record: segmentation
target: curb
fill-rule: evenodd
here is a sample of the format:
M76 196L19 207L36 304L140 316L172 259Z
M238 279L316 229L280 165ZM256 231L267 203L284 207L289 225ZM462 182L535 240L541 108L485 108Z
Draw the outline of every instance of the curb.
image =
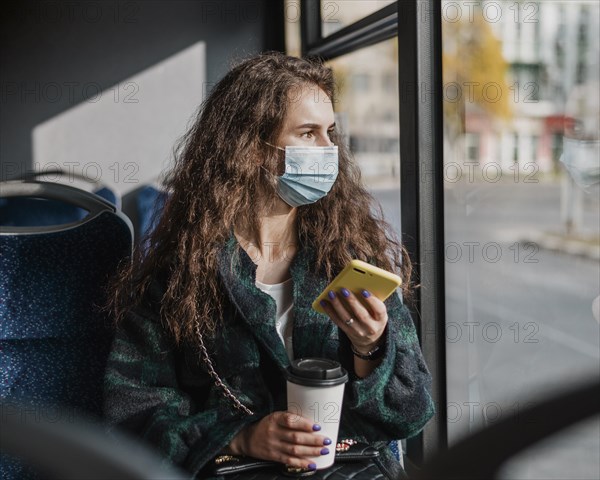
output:
M559 252L591 259L592 260L600 261L600 244L591 244L583 240L571 239L566 238L558 234L540 233L529 234L527 238L522 238L519 242L523 245L529 243L533 243L537 245L542 249Z

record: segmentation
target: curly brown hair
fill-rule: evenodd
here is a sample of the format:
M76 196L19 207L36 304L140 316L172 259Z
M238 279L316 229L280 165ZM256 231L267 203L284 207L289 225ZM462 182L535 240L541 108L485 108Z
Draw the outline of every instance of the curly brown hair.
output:
M201 106L196 120L175 149L175 165L164 182L169 194L156 227L146 240L147 251L136 248L133 261L122 267L112 287L109 307L118 321L132 308L140 303L157 272L166 272L166 288L161 303L161 318L177 344L184 339L195 341L195 317L203 332L213 333L222 315L225 298L217 272L218 253L236 225L244 223L254 233L258 232L259 218L277 194L275 180L269 172L278 171L279 156L267 143L275 143L282 128L290 100L290 92L299 87L321 88L335 106L335 86L333 72L318 59L302 59L275 52L267 52L246 60L236 66L217 84ZM339 149L338 176L329 194L314 204L298 207L296 219L300 244L318 247L315 268L330 279L352 258L362 259L399 274L403 279L403 294L408 295L411 269L408 257L389 224L384 221L381 208L361 183L360 173L338 131L330 137Z

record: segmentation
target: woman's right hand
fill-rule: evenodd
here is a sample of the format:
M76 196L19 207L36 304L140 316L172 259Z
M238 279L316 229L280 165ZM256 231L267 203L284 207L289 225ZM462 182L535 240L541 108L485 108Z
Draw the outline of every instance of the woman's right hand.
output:
M270 414L253 424L246 427L236 435L230 444L230 449L233 454L249 456L259 459L274 461L288 465L303 468L315 469L316 465L308 458L326 454L335 455L334 446L331 448L331 440L317 433L320 429L320 425L315 425L309 420L292 413L283 411L278 411Z

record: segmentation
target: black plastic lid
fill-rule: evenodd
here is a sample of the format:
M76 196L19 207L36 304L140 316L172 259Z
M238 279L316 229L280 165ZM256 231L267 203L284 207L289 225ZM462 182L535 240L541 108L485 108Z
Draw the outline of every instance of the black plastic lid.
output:
M290 366L287 369L287 381L301 385L322 387L335 386L348 382L348 375L345 369L342 368L339 362L333 360L322 358L301 358L292 361Z

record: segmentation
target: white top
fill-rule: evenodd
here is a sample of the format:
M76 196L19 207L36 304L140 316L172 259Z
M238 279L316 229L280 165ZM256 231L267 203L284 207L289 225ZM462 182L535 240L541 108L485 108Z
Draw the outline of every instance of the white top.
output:
M292 278L281 283L275 284L265 284L256 280L256 286L275 300L277 308L276 315L276 330L286 349L289 359L293 360L292 336L293 328L293 285Z

